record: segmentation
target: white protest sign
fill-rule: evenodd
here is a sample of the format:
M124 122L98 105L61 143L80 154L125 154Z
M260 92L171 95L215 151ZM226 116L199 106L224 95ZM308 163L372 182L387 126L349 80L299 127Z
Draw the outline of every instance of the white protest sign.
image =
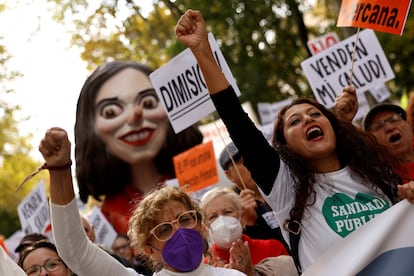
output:
M334 32L330 32L322 36L312 39L308 40L307 44L308 48L312 54L313 55L315 55L327 49L336 44L340 41L336 33Z
M366 29L360 32L356 47L355 42L356 35L350 37L330 48L302 62L301 66L308 80L317 101L329 108L333 107L337 95L339 95L344 87L349 86L351 77L352 59L355 47L354 69L353 67L352 84L360 94L377 85L385 82L394 78L394 74L373 30Z
M354 122L358 120L363 118L368 112L370 109L370 107L366 97L364 93L359 93L358 96L358 110L353 120Z
M197 63L195 58L190 49L188 48L168 62L167 64L153 72L150 77L158 96L167 112L170 121L176 134L190 126L211 113L215 110L214 106L211 100L200 68ZM217 62L224 74L235 90L237 95L241 95L228 65L213 35L209 32L209 40L212 50Z
M384 101L389 98L390 98L391 94L388 88L383 84L380 84L374 87L375 88L370 89L370 93L375 99L378 103L380 103Z
M276 119L277 114L280 109L286 105L290 104L292 102L293 98L287 98L287 99L273 103L264 103L262 102L257 104L260 120L262 125L266 124L271 123Z
M96 238L95 243L105 245L111 248L112 245L115 239L117 234L115 230L102 213L100 209L98 207L94 206L91 213L87 216L90 223L93 225L95 233Z
M50 217L49 207L45 189L45 183L41 180L38 185L31 191L29 195L25 197L23 201L18 205L18 214L20 221L22 229L25 234L36 232L41 233L45 233L47 228L49 225L51 220Z

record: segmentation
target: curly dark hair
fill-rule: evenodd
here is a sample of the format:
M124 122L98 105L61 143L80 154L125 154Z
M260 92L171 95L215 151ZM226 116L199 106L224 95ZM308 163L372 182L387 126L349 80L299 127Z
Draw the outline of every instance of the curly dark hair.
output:
M153 71L145 65L130 61L112 61L99 66L86 80L81 90L77 105L75 128L75 144L76 174L80 197L83 202L87 201L89 195L92 195L95 199L100 200L100 196L114 195L122 191L125 186L132 183L131 176L130 165L108 152L104 143L94 130L95 106L95 100L100 89L107 80L124 69L131 68L135 69L149 76ZM202 142L203 138L202 134L195 124L175 135L170 123L166 140L162 148L156 157L155 162L159 172L167 177L174 177L175 173L172 159L175 155L184 151Z
M294 177L295 185L295 203L293 208L291 209L290 214L292 220L300 221L306 207L315 203L315 191L313 186L315 182L315 173L309 166L304 159L299 156L288 147L285 139L283 130L284 126L283 119L286 112L293 106L301 104L308 104L312 105L321 111L331 124L336 136L336 153L342 166L347 165L362 178L370 181L376 190L380 190L394 203L398 201L397 190L397 184L401 184L401 179L397 174L400 164L398 160L390 154L384 146L378 144L374 136L361 130L351 123L343 121L337 118L333 112L327 109L321 104L313 100L305 98L297 98L279 111L275 124L272 143L278 152L281 158L289 167Z

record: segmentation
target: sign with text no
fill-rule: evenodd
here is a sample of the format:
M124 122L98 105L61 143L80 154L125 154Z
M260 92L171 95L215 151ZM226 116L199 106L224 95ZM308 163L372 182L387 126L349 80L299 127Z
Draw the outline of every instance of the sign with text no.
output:
M357 89L358 93L362 93L376 86L394 78L394 74L373 30L367 29L360 32L356 46L355 35L344 40L332 47L302 62L301 66L313 91L316 100L328 108L333 107L336 97L341 93L343 88L350 85L351 76L352 60L355 51L354 65L352 75L352 85Z
M411 3L411 0L342 0L340 11L338 16L337 27L352 27L368 28L383 32L392 33L392 34L401 35L403 31L408 14Z
M340 41L336 33L335 32L331 32L322 36L312 39L308 40L307 44L309 49L313 55L317 54L327 49L336 44Z
M174 130L176 134L215 111L214 105L211 100L200 68L191 50L187 48L162 67L153 72L150 76L153 85L167 113ZM237 95L241 95L228 65L213 35L209 32L209 40L213 53L220 68L235 90Z
M196 146L178 155L173 158L176 175L180 186L188 185L187 190L191 192L197 191L209 186L218 182L218 178L217 163L215 158L213 144L211 140L209 142Z

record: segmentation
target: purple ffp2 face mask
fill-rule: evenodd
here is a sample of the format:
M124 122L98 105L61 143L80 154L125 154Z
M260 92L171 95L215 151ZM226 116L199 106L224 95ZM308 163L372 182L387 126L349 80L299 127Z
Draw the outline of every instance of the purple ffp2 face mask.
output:
M201 234L197 231L193 229L179 228L174 234L167 242L162 252L162 256L167 264L176 270L180 272L187 272L192 271L198 267L201 261L203 254L203 240Z

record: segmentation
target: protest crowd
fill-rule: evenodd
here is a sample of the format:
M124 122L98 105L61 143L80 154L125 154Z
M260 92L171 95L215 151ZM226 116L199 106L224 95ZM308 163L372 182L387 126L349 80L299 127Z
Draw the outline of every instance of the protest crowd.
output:
M414 146L412 122L413 111L390 102L374 104L362 118L356 118L358 110L358 86L343 81L341 87L328 87L341 92L329 104L321 92L312 98L295 98L275 113L270 140L244 110L238 99L238 86L219 62L201 11L189 9L180 17L175 27L175 36L195 61L202 75L205 92L227 129L231 142L225 145L216 159L211 151L199 152L207 144L197 124L174 125L162 103L157 75L166 73L132 61L110 61L96 68L83 84L77 104L74 142L70 141L66 130L53 125L45 133L38 148L45 162L41 169L49 170L50 198L46 197L43 184L37 187L22 205L21 212L29 219L36 211L49 219L37 232L27 218L26 233L14 248L0 247L0 275L117 275L251 275L333 275L327 269L330 258L335 259L335 248L356 241L364 233L370 237L378 252L362 255L368 260L351 269L335 271L339 275L353 275L363 271L362 275L385 275L371 272L386 269L378 258L386 258L390 248L388 236L377 237L361 230L396 210L407 222L414 210ZM206 167L209 160L221 167L213 169L202 167L198 173L204 177L187 176L190 164L200 163ZM79 201L86 203L91 197L101 203L87 216L78 209ZM406 261L393 265L396 275L408 275L414 268L412 262ZM316 75L329 74L323 66L310 60L304 63L304 68L317 68ZM407 249L414 248L414 238L403 234L399 237ZM217 186L216 170L222 170L229 183ZM361 47L371 39L371 33L361 33ZM73 171L79 190L79 196L74 190ZM384 60L378 57L377 62L386 69ZM74 147L76 161L72 163L71 152ZM185 156L184 162L177 161L176 156ZM407 251L406 256L414 256L414 251ZM207 179L213 183L200 183ZM359 54L369 55L360 49Z

